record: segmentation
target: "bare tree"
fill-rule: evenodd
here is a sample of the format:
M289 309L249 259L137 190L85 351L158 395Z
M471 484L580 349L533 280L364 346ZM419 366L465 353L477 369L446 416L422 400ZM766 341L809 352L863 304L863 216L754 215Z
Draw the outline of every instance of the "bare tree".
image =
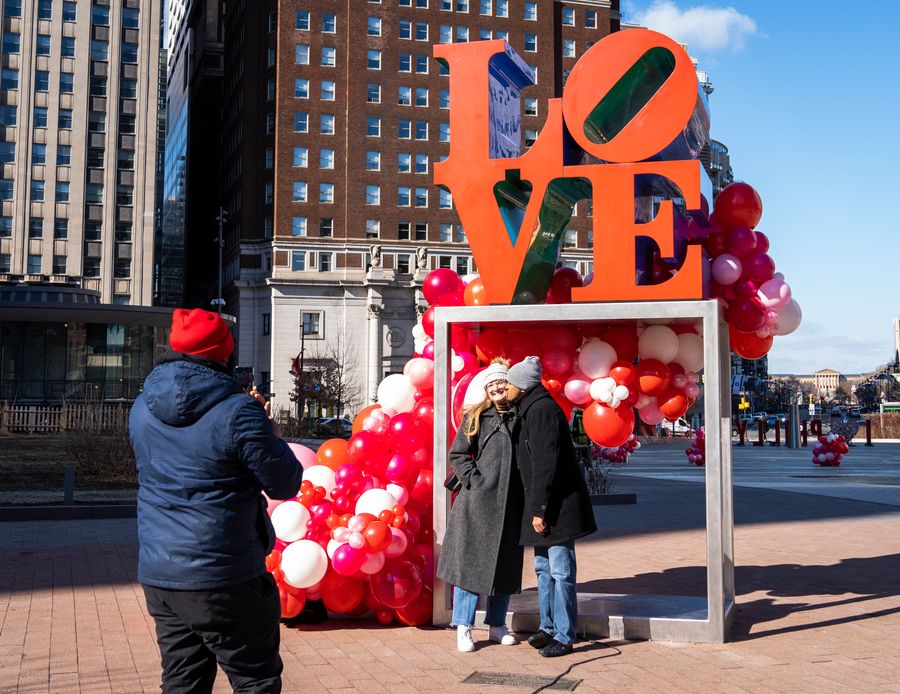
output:
M318 413L330 408L338 416L355 411L363 401L362 389L358 379L358 359L356 350L344 334L340 334L305 357L303 371L294 375L294 386L290 397L293 402L299 403L299 410L302 416L307 403L313 403L313 408Z

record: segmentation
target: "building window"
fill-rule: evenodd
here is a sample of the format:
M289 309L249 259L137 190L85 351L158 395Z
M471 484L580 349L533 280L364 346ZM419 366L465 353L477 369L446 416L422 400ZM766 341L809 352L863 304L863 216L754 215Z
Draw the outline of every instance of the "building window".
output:
M15 105L0 105L0 125L11 126L15 126L17 122L17 110Z
M428 207L428 189L423 187L417 187L415 190L415 197L414 201L415 207L420 208L424 208Z
M320 158L319 167L323 169L333 169L335 160L334 154L334 150L329 148L322 148L320 151Z
M307 112L294 112L293 127L294 132L304 133L308 132L308 127L309 117Z
M39 34L36 37L35 51L37 55L50 55L51 49L51 35Z
M411 54L407 53L400 53L398 60L398 70L401 72L412 72L412 58Z
M443 188L439 188L439 209L452 209L452 196L449 190Z
M271 331L271 314L267 312L261 314L261 323L262 335L266 336L270 335Z
M50 78L49 71L41 70L35 70L35 90L41 92L48 92L49 88Z
M73 122L73 113L72 109L64 109L60 108L58 115L58 129L71 129Z
M379 84L369 83L367 87L367 103L381 103L381 85Z
M68 202L70 199L70 183L63 181L57 181L55 185L55 199L57 203L64 202Z
M367 151L366 156L366 171L380 171L380 167L381 155L379 151Z
M266 134L270 135L274 134L275 126L275 113L266 113Z
M410 240L410 222L398 222L398 228L397 226L398 236L399 240Z
M438 256L438 267L442 269L451 269L452 261L452 256Z
M65 275L67 271L67 257L64 255L53 255L52 275Z
M114 262L114 277L122 279L131 277L131 263L130 259L116 259Z
M407 86L398 86L398 105L405 106L410 106L412 101L412 92L411 87Z
M381 51L377 50L368 50L367 55L367 69L374 70L381 70Z
M264 188L264 204L273 204L274 200L274 186L273 182L266 182Z
M428 121L417 120L415 124L415 140L428 141Z
M67 21L72 22L76 21L77 13L77 3L72 0L65 0L63 3L63 8L62 15L63 21Z
M20 33L4 32L3 36L2 51L5 53L20 53Z
M298 10L296 13L295 29L299 30L308 31L310 28L310 15L309 11L302 10Z
M525 51L530 52L537 52L537 38L536 34L532 33L525 33L524 47Z
M586 10L585 15L584 26L587 28L597 28L597 10Z
M325 33L336 33L336 15L333 13L323 13L322 18L322 31Z
M415 105L418 107L427 107L429 102L428 92L428 88L424 87L417 87L415 94Z
M416 41L428 41L429 31L427 22L416 22Z
M452 26L445 24L441 24L439 28L439 43L452 43Z
M456 26L456 42L469 42L469 31L468 27L462 26Z
M44 181L32 180L31 183L31 201L44 201L45 186Z
M13 198L14 188L14 180L3 178L0 181L0 200L10 200ZM10 224L10 231L11 229L11 222Z
M295 146L293 149L293 166L304 168L308 166L308 148L303 146Z
M265 168L269 170L274 168L274 147L267 147L265 151Z
M456 0L456 12L461 13L468 13L469 9L469 0Z
M412 22L409 20L401 19L399 23L398 30L398 38L410 40L412 37Z
M91 60L98 61L108 61L109 46L107 42L103 41L93 40L91 43Z
M43 235L43 217L29 217L29 230L28 237L34 239L40 239Z
M335 131L335 118L333 114L321 114L320 119L320 134L333 135Z
M39 128L46 128L48 124L48 109L45 107L34 107L33 126Z
M398 153L398 173L407 173L411 172L411 155L408 153Z
M492 16L492 0L480 0L479 5L479 14L483 16Z
M32 164L46 164L46 145L41 143L32 143L32 156L31 158Z
M54 221L54 239L68 239L68 219L64 218L56 218Z
M381 121L380 117L374 116L367 116L367 136L372 137L380 137L381 133Z
M491 40L493 37L493 33L491 29L487 28L479 28L479 40Z
M575 39L562 39L562 56L566 58L575 58Z
M495 33L495 37L496 39L500 39L508 42L508 31L504 30L500 30L498 29Z
M61 53L62 57L75 57L76 41L75 37L69 37L63 36L61 39Z
M378 17L369 16L367 20L367 34L370 36L382 36L382 19Z
M303 251L292 251L291 256L291 270L295 272L305 271L306 267L306 253Z
M322 46L321 66L334 67L336 64L336 48L329 46Z
M121 46L120 53L121 61L124 63L137 63L138 61L139 49L138 44L123 42Z
M525 20L530 21L537 21L537 2L531 2L525 1L523 11L523 16Z
M562 7L562 22L563 26L575 26L575 12L573 8L569 7Z
M135 29L139 28L139 10L136 8L129 8L127 7L123 9L122 18L122 27L128 29Z
M137 98L137 80L131 79L122 79L120 83L120 96L123 98L130 98L132 99Z
M332 204L334 201L334 184L332 183L323 182L319 184L319 203Z
M398 119L398 138L403 139L411 139L411 128L412 124L410 120L406 119Z
M421 9L428 9L429 4L427 0L416 0L415 3L416 8Z
M397 190L397 206L402 207L411 207L411 188L406 186L400 186Z
M18 70L9 68L2 68L2 77L0 77L0 89L7 90L18 90L19 76Z
M537 138L537 130L533 129L525 129L525 147L527 148L533 145Z
M319 223L319 237L329 237L333 236L333 219L326 217L321 217Z
M415 154L415 173L420 174L427 174L429 166L428 161L428 154Z
M368 184L366 187L366 205L380 205L380 185Z
M295 98L300 98L307 99L309 96L309 80L304 78L295 78Z
M410 258L409 254L399 254L396 256L397 260L397 274L410 274Z
M308 187L306 182L294 181L292 191L292 202L307 202L307 193Z
M274 226L273 217L264 217L264 237L268 239L272 238ZM267 256L267 260L271 261L271 256Z
M11 270L11 255L8 253L0 253L0 273L9 273Z
M41 274L41 255L27 255L27 265L26 272L29 274Z
M335 82L328 80L323 80L321 84L321 92L320 99L326 101L335 101Z
M450 128L449 123L443 122L439 124L439 142L450 142Z
M301 326L303 335L310 336L320 336L320 313L316 312L301 312Z
M451 241L453 225L450 223L441 223L439 226L439 242L449 242Z
M453 241L456 243L466 243L466 238L463 225L458 223L455 228L455 233Z
M277 14L274 12L269 12L267 19L268 27L268 32L271 33L275 32L277 29Z
M441 89L439 93L439 108L444 109L450 109L450 101L449 90L445 89Z
M420 241L428 241L428 222L415 222L415 240Z
M82 273L85 278L96 278L100 276L100 258L85 258L83 264L83 269Z
M366 239L380 238L380 221L373 219L366 219Z
M267 79L267 100L272 102L275 98L275 79Z
M307 218L304 216L292 216L292 223L291 234L295 237L305 237L307 234Z
M267 53L266 67L270 68L274 67L276 60L276 48L271 46L267 48Z
M538 102L537 98L533 97L525 97L524 102L524 111L526 116L538 116Z
M295 64L307 65L309 64L310 48L309 44L295 44Z

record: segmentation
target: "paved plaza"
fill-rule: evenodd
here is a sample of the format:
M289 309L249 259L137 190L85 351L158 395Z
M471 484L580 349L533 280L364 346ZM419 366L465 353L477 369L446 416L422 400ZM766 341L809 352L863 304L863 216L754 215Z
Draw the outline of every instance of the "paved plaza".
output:
M582 640L570 656L546 660L526 645L507 647L487 643L487 630L475 633L480 645L474 654L457 653L454 634L444 629L380 627L372 620L335 620L322 625L283 629L286 692L529 692L572 667L563 678L581 692L900 692L900 444L879 444L871 448L854 446L839 469L813 466L809 450L734 447L736 620L728 644L687 644ZM134 519L0 523L0 692L158 692L159 664L152 623L135 580L137 550ZM615 491L637 493L636 505L596 507L600 533L577 546L581 592L671 595L705 595L704 471L688 464L681 445L644 447L617 474ZM504 681L515 686L462 683L474 674L483 681ZM526 554L526 588L535 586ZM215 691L231 691L222 672Z

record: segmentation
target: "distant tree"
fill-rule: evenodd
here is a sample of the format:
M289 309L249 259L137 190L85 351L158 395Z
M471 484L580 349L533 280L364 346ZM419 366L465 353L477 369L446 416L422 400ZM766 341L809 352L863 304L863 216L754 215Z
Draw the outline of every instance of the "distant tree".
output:
M290 399L297 404L301 418L309 408L311 414L320 416L326 411L332 411L337 417L355 411L363 401L363 394L357 376L358 359L356 352L344 335L338 336L304 355L302 370L295 368L293 372L294 381Z

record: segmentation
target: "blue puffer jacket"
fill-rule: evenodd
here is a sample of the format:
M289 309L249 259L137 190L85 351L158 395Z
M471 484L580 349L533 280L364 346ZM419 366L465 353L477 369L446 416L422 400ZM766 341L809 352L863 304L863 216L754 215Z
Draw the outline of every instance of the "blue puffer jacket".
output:
M229 586L255 578L265 572L265 557L274 545L274 534L261 491L278 500L293 497L299 489L303 470L285 442L276 436L261 404L243 393L236 379L193 359L175 357L156 366L145 380L143 393L136 399L130 415L130 437L136 456L139 484L137 513L139 541L138 579L142 584L168 589L201 590Z

